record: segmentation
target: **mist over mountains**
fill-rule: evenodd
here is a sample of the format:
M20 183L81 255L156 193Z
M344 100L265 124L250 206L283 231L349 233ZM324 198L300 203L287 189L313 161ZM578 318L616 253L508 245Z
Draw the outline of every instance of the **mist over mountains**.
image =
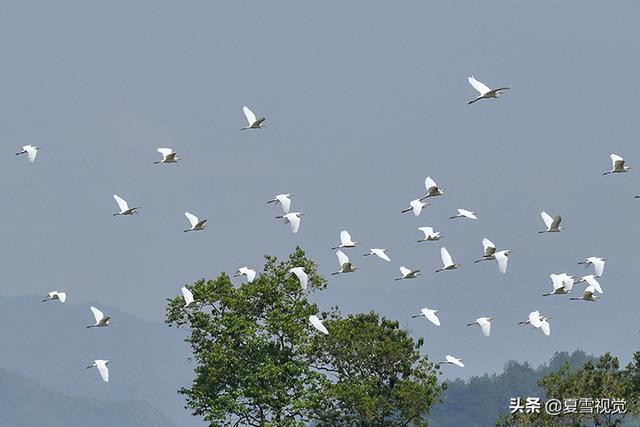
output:
M0 341L4 343L0 358L0 366L47 388L71 397L96 398L106 401L138 400L147 402L170 418L186 426L199 425L197 420L184 408L184 399L176 392L180 387L189 384L192 377L192 371L187 359L190 353L180 331L166 327L162 323L145 321L108 306L93 303L113 319L110 327L86 329L86 325L95 323L89 307L91 303L74 305L71 294L65 305L55 301L41 303L42 297L31 296L0 298ZM107 385L101 381L95 369L84 369L97 358L110 359L110 381Z

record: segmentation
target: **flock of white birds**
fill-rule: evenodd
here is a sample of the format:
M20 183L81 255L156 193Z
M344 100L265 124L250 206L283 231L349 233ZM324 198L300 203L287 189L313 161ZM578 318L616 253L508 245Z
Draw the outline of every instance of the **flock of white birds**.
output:
M603 275L606 258L592 256L578 263L593 268L593 274L578 277L563 273L550 275L552 291L541 295L545 296L570 294L575 284L586 283L582 296L568 298L572 300L595 301L604 292L598 281ZM346 229L339 233L340 243L332 248L336 253L340 269L330 274L335 275L354 272L358 269L343 250L353 249L359 245ZM304 213L291 211L293 194L279 194L266 203L280 205L283 214L275 217L288 224L293 233L298 233ZM509 249L499 249L489 238L482 238L483 255L474 262L495 261L501 274L507 274L509 257L513 251ZM425 178L426 194L409 202L409 207L400 212L405 213L412 212L417 218L429 205L426 199L445 195L445 189L440 187L430 176ZM498 98L508 87L492 89L471 76L467 79L469 83L480 95L467 103L472 104L483 99ZM529 314L527 319L518 323L538 329L546 336L551 335L550 317L535 310ZM562 231L560 215L551 216L543 210L540 214L546 228L538 233L556 233ZM242 107L248 125L241 130L255 130L265 128L265 117L258 117L246 106ZM444 245L441 249L442 267L434 272L452 271L462 267L455 261L449 251ZM190 225L184 232L204 231L207 221L187 211L185 215ZM413 318L423 317L435 326L440 327L439 309L424 307ZM494 316L481 316L467 326L479 326L483 336L490 336ZM130 207L127 201L118 195L113 194L119 210L114 216L138 214L139 207ZM612 169L602 175L628 172L631 168L625 164L624 158L616 154L611 154ZM110 317L92 305L90 309L96 321L86 328L110 326ZM171 148L157 148L162 157L154 164L173 164L181 160ZM88 368L96 367L104 383L109 381L109 359L96 359ZM430 225L417 228L425 236L417 242L430 242L439 240L444 237ZM413 269L403 265L399 267L400 275L395 281L414 279L421 274L421 269ZM307 290L308 276L303 267L294 267L288 271L298 278L302 289ZM460 207L450 219L478 220L477 213ZM234 277L245 276L248 282L252 283L258 275L257 270L244 266L238 269ZM375 256L386 262L391 262L387 248L371 248L364 256ZM196 308L198 304L190 290L185 285L181 289L186 308ZM34 162L40 147L26 144L16 155L26 154L30 162ZM48 293L43 302L56 300L64 304L68 296L65 292L55 290ZM323 334L331 333L315 314L309 317L309 324ZM446 354L444 360L437 363L464 367L463 359Z

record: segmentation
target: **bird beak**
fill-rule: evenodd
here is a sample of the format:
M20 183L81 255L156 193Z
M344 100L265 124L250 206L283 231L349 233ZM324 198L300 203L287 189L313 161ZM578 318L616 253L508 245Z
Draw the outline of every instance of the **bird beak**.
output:
M475 323L471 323L467 324L467 326L473 326L474 324Z

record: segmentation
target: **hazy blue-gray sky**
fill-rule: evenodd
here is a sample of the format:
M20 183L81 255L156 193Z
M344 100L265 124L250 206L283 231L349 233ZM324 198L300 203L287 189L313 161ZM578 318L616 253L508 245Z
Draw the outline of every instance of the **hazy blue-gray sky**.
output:
M260 268L264 253L284 256L300 244L327 275L338 267L334 251L340 229L348 229L363 246L349 252L359 272L331 278L327 291L313 297L324 310L337 304L346 312L375 310L403 321L423 306L442 309L440 329L420 318L408 322L415 335L426 337L425 351L436 360L450 353L466 359L466 370L447 370L459 376L497 370L509 359L545 361L554 350L582 348L595 353L611 350L625 358L637 347L639 321L636 276L639 200L634 200L640 169L621 176L600 176L610 168L609 154L614 151L639 167L637 86L640 5L635 2L568 1L562 2L276 1L148 1L7 2L0 9L1 176L4 205L0 213L3 296L43 293L53 289L68 290L70 302L99 301L150 320L162 320L166 297L178 294L181 285L245 265ZM539 295L550 290L549 272L582 273L576 262L590 255L607 257L603 298L595 304ZM280 192L295 193L294 208L307 214L297 235L273 218L280 211L264 202ZM423 180L429 174L448 191L418 218L398 213L409 201L424 193ZM501 247L515 249L506 277L492 263L474 264L485 235ZM503 98L466 105L477 94L465 81L471 73L487 84L513 87ZM553 317L551 338L516 324L535 308ZM243 103L267 117L267 129L241 133ZM566 232L540 236L542 210L562 214ZM112 217L114 191L142 209L135 217ZM442 242L464 267L457 271L435 274ZM207 231L185 234L185 209L210 220ZM417 226L432 225L446 236L440 243L418 244ZM153 165L159 147L172 146L184 160L176 165ZM465 324L484 314L496 316L490 339ZM34 165L12 154L28 142L43 147ZM424 270L416 281L394 282L400 264ZM368 247L389 247L393 263L360 256ZM478 211L479 221L448 221L458 206Z

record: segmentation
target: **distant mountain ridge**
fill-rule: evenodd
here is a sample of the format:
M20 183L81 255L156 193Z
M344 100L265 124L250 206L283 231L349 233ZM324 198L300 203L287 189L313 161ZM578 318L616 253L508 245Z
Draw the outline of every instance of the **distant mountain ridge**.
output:
M0 366L47 388L56 393L61 393L70 397L97 398L105 402L132 400L148 402L169 418L186 426L201 426L202 422L184 408L184 398L176 392L182 386L189 385L193 376L192 369L187 360L191 354L181 331L167 327L163 323L146 321L109 306L93 303L113 320L110 327L86 329L87 325L95 322L89 307L92 303L74 304L71 298L64 304L57 301L42 303L42 296L21 296L17 297L0 297L0 342L5 343L0 354ZM84 369L97 358L110 359L110 383L104 384L94 369Z
M88 426L97 427L181 427L147 403L131 400L116 402L106 402L98 399L82 397L72 397L59 393L54 392L6 369L0 367L0 427L84 427Z

